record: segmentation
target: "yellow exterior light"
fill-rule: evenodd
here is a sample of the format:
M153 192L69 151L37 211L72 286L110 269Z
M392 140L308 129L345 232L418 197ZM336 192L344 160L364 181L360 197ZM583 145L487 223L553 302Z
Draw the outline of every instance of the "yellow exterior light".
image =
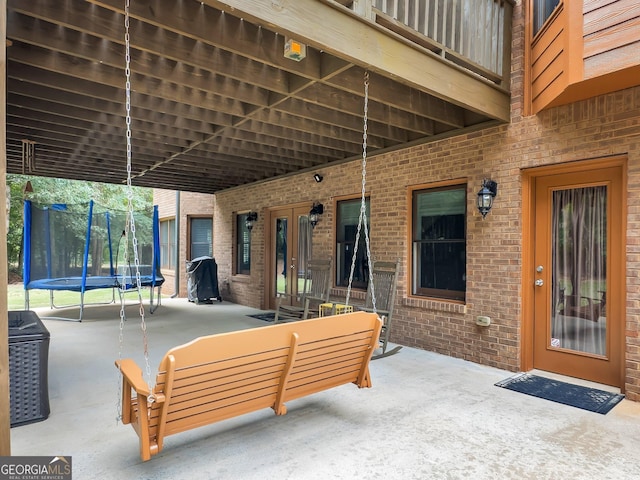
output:
M296 61L300 61L306 57L306 45L298 41L288 38L285 43L284 50L284 55L285 57Z

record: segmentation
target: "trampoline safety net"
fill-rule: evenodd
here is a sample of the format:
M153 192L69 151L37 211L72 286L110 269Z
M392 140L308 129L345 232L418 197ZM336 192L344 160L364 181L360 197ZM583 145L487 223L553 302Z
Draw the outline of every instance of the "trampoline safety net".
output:
M25 289L68 290L83 292L91 289L120 287L125 289L136 288L135 269L132 242L127 246L124 237L128 212L109 210L95 203L38 205L30 201L25 201L24 210L23 280ZM151 210L134 212L141 280L144 286L156 287L161 285L164 280L160 271L159 224L157 206ZM130 250L125 257L125 247ZM123 264L128 257L128 265Z

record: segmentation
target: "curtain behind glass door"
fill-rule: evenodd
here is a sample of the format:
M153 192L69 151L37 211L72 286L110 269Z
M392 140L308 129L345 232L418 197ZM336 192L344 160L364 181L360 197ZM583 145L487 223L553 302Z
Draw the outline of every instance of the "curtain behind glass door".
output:
M552 328L550 346L598 355L606 355L606 340L607 324L606 305L607 201L607 186L599 186L555 191L552 198L553 252Z
M299 215L298 218L298 275L298 281L297 292L301 294L304 287L304 279L307 274L306 269L308 261L311 257L311 243L312 228L307 215Z
M288 233L288 221L286 217L276 219L276 237L275 260L275 270L274 270L276 290L276 296L287 293L287 278L289 270L288 247L287 243Z

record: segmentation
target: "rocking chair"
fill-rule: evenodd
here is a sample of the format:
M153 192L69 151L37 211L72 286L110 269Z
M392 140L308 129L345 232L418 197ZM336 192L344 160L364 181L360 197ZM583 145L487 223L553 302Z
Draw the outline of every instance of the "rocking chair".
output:
M296 296L300 305L284 305L283 300L292 298L292 295L280 294L277 299L277 304L274 322L276 324L283 321L307 320L313 312L318 312L317 308L312 309L311 304L318 305L328 302L330 291L331 265L331 259L310 259L307 264L306 268L302 293Z
M399 263L397 260L393 262L376 261L373 265L372 276L373 282L369 284L366 295L364 305L354 305L354 308L362 311L373 312L373 294L375 294L376 304L376 312L383 320L383 324L380 337L379 345L382 350L381 354L372 356L374 359L391 355L398 352L402 347L398 346L387 352L387 346L391 327L392 317L395 301Z

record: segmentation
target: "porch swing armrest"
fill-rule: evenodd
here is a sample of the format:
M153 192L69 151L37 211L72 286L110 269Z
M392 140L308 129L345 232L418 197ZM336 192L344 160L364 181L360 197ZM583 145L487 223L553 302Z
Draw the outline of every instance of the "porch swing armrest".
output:
M143 373L139 366L131 359L124 359L122 360L117 360L115 364L122 374L123 378L127 385L135 391L137 395L148 397L151 393L149 387L143 378Z

